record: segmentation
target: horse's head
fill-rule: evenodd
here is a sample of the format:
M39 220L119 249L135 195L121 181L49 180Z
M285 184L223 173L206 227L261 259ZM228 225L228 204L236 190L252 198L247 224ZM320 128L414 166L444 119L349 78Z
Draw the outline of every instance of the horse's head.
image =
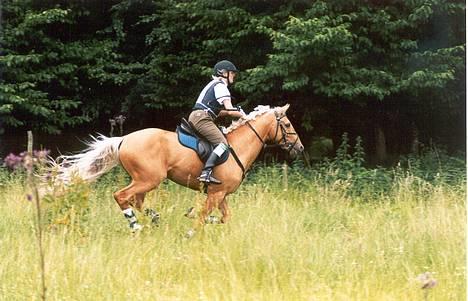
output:
M299 154L303 152L304 148L298 135L289 119L287 118L286 113L290 105L286 104L285 106L276 108L274 111L275 118L275 122L272 126L269 133L270 142L271 141L279 146L283 149L286 150L291 157L295 157Z

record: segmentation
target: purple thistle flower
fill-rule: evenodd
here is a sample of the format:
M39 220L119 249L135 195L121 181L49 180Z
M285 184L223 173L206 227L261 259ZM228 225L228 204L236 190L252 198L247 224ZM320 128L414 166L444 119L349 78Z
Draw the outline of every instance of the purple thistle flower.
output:
M27 169L32 168L32 161L41 163L47 160L48 155L50 154L50 150L45 149L41 150L37 150L33 151L33 160L28 158L28 152L22 152L18 155L11 153L6 156L3 160L3 165L9 169L14 171L23 167Z
M12 170L15 170L21 167L22 165L23 158L12 153L11 153L5 157L3 161L4 161L4 165L8 168Z
M50 152L50 150L44 149L42 150L35 150L33 153L34 158L37 158L38 161L41 162L46 160Z
M27 200L31 202L33 198L31 194L27 194Z

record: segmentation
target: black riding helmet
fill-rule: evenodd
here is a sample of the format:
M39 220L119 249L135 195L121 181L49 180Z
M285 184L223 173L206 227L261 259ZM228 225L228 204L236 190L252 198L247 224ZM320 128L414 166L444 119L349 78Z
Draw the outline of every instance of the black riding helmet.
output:
M213 75L216 76L223 76L223 72L226 71L228 71L239 72L239 71L233 63L227 60L222 60L215 64L214 68L213 69Z

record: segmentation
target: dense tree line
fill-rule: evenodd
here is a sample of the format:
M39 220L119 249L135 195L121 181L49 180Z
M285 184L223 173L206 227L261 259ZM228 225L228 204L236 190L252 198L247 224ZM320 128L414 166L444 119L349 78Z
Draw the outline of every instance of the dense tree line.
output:
M166 0L74 1L4 0L2 10L0 105L0 128L7 131L30 128L50 133L58 133L65 128L106 122L108 118L121 113L127 116L127 121L142 126L173 126L177 118L188 113L200 90L209 79L211 68L216 61L227 58L235 62L242 71L233 93L245 108L251 109L258 104L292 104L291 115L306 143L320 136L336 139L344 132L362 136L367 150L380 162L390 154L399 154L417 150L419 143L437 142L456 149L464 147L465 127L465 2L460 0L398 0L266 1Z

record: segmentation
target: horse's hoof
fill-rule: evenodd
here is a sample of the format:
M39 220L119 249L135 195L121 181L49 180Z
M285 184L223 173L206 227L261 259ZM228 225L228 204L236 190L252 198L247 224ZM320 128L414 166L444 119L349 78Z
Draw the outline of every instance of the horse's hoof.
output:
M141 225L137 223L135 223L131 228L131 232L134 233L139 232L143 229L143 225Z
M197 232L193 229L190 229L190 231L189 229L185 235L185 238L189 239L193 237L196 233Z
M184 215L186 217L192 219L194 219L196 216L195 208L194 207L190 207Z
M151 222L156 225L159 225L160 219L160 214L154 210L149 208L145 209L145 215L149 216L151 218Z
M208 216L205 221L206 224L219 224L220 222L219 218L216 216Z

